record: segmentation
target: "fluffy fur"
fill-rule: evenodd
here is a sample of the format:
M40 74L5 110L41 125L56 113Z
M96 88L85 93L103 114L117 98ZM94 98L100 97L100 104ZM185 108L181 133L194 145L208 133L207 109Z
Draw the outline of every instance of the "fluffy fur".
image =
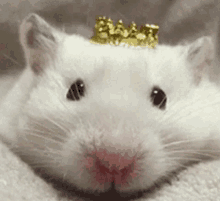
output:
M24 160L35 168L40 168L49 174L60 178L78 188L92 193L96 191L103 192L111 189L112 185L107 174L103 174L97 182L97 177L100 173L96 166L97 160L102 160L104 166L109 170L115 165L117 170L125 169L130 171L124 183L115 177L114 189L120 193L125 192L134 192L146 190L165 177L169 177L171 173L189 164L205 159L211 159L219 157L220 133L220 95L219 90L208 78L206 71L212 64L214 53L213 45L211 39L207 37L200 38L191 44L172 46L159 45L154 49L145 48L141 49L120 47L95 45L78 35L67 35L55 29L36 14L30 14L23 22L20 28L20 40L25 53L27 67L17 82L2 102L0 108L1 121L0 126L0 133L4 141ZM79 78L85 82L85 96L79 101L73 101L67 100L66 95L70 87ZM167 97L166 109L162 110L153 106L150 97L153 86L159 86L165 93Z

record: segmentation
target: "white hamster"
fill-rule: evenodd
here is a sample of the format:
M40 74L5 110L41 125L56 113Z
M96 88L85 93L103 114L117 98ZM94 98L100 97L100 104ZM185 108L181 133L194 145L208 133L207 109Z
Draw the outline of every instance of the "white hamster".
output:
M219 88L209 80L206 72L214 58L214 50L212 40L208 37L203 37L190 44L174 46L158 45L154 49L146 48L130 48L91 44L89 40L77 35L68 35L57 30L36 14L31 14L22 21L20 28L20 39L25 55L27 66L14 86L1 102L0 111L0 133L4 141L19 155L34 168L42 168L46 173L62 179L84 192L106 192L113 189L119 193L144 191L151 187L163 178L168 177L176 170L193 162L205 159L212 159L220 156L220 93Z

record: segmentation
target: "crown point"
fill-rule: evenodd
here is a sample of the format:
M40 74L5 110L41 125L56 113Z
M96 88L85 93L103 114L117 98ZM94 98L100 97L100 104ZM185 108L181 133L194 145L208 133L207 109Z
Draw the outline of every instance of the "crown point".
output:
M131 26L137 27L136 23L133 21L132 20Z

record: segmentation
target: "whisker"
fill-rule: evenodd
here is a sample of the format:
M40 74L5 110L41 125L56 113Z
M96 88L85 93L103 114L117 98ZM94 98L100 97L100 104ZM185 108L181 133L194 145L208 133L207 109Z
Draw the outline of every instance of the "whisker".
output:
M205 149L201 149L201 150L178 150L168 151L170 152L174 152L172 151L177 152L187 153L187 152L191 153L191 151L193 151L193 153L204 154L202 152L208 153L206 152L216 153L220 153L220 149L219 151L215 150Z
M35 161L38 160L38 157L35 156L41 156L40 157L39 161L40 160L42 163L45 160L46 163L48 160L54 160L56 158L61 160L62 158L61 153L56 151L46 150L42 151L42 150L30 147L29 148L28 150L26 146L23 150L13 149L13 152L18 155L22 158L24 157L26 158L30 158L31 156L31 161ZM36 154L37 152L37 155Z
M182 160L191 161L200 162L204 160L199 158L194 158L180 157L172 157L172 160Z
M185 140L177 141L173 142L163 145L163 148L169 148L171 146L176 145L180 144L179 145L192 142L202 142L206 139L199 139L193 138L195 139ZM219 138L214 138L210 139L207 139L207 141L213 141L220 140Z
M65 129L62 125L61 127L61 123L60 125L59 123L54 121L55 120L51 120L53 119L48 117L49 116L44 115L44 117L55 125L59 128L67 133L71 132L66 128Z
M38 168L50 168L54 165L56 165L56 163L44 164L46 163L29 163L30 166L35 169Z
M169 165L172 167L171 165L178 166L176 167L188 168L190 166L186 165L180 163L174 162L173 161L169 163L172 163ZM177 164L178 164L179 165L177 165Z
M63 139L59 138L57 139L59 140L56 140L52 138L45 136L39 135L35 133L31 133L26 131L23 132L25 133L29 136L31 136L39 138L44 139L44 142L48 141L51 142L61 145L63 145ZM34 143L32 142L35 142L35 140L31 140L26 138L25 137L26 141ZM55 137L57 138L56 135Z
M168 156L173 154L174 153L190 154L195 154L203 156L207 156L211 158L215 159L218 157L205 153L197 152L193 150L178 150L174 151L171 151L167 154Z
M51 129L53 128L48 127L41 123L38 123L40 122L32 118L30 122L30 124L36 125L36 124L40 126L39 127L43 128L51 132L52 133L56 133L56 130ZM33 124L33 123L34 123L35 124Z
M21 148L17 148L13 149L13 152L15 152L19 154L20 155L25 155L29 156L30 148L31 150L32 151L44 154L48 156L48 154L52 154L54 155L61 156L60 151L56 149L51 149L48 147L43 147L46 149L40 149L36 147L32 147L31 146L27 147L22 147L22 150L19 149Z
M39 130L27 128L23 128L22 131L29 132L33 132L45 135L51 134L53 133L49 131L46 132L39 129ZM54 135L50 135L52 136Z

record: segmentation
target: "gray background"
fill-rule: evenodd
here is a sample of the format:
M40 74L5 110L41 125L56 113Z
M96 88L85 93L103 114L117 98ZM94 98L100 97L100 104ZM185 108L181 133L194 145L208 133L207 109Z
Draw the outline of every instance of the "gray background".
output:
M15 72L24 68L25 64L23 53L18 38L18 28L21 21L29 12L36 12L55 26L69 33L79 33L88 38L92 36L92 30L94 26L97 15L104 15L113 19L114 23L119 19L122 19L124 23L128 24L133 20L139 25L147 23L154 23L160 25L159 42L162 43L174 45L181 41L192 41L201 36L206 35L210 35L214 38L216 46L216 63L215 68L211 69L210 74L214 79L220 77L220 62L218 61L220 56L220 45L218 45L220 34L220 27L219 23L220 15L220 0L66 0L62 1L42 0L0 0L0 75L3 75Z

